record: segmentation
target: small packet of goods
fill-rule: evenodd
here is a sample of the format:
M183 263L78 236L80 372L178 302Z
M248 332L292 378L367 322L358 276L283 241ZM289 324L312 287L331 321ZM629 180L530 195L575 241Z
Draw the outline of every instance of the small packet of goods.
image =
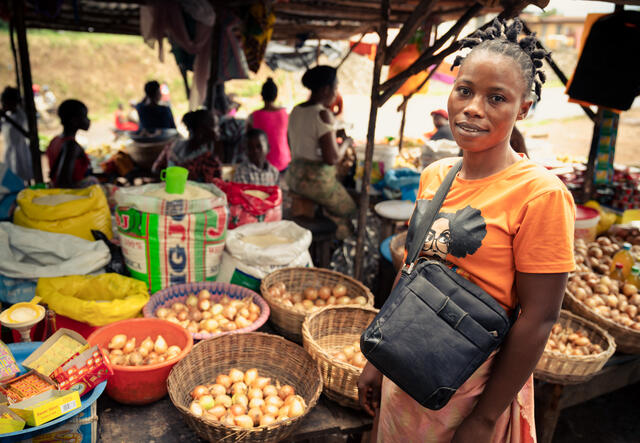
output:
M20 370L9 348L4 342L0 341L0 380L10 379L20 372Z
M35 370L42 374L50 376L59 367L71 357L77 353L82 352L88 348L88 343L80 334L68 329L61 328L50 337L28 357L24 361L22 365L27 368Z
M26 422L19 416L12 411L6 406L0 404L0 435L3 434L15 432L22 430L25 426Z
M73 356L53 372L51 376L59 385L60 389L78 391L81 397L89 392L100 383L106 380L113 372L107 356L105 355L103 350L96 345L86 350Z
M32 370L25 374L6 381L0 385L0 391L7 399L10 405L30 398L43 392L56 389L57 387L56 383L48 377L41 374L36 371Z
M80 408L81 402L79 395L77 391L56 390L50 390L10 406L10 409L24 420L31 426L39 426L57 418L73 410Z

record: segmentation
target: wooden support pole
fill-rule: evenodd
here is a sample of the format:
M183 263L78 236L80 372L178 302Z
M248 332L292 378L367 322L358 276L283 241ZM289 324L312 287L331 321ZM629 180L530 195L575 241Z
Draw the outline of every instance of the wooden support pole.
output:
M376 54L374 66L369 119L362 182L359 204L359 210L356 247L355 257L354 276L357 280L361 280L363 276L363 268L364 244L366 232L367 214L369 205L370 179L374 147L377 113L379 105L379 91L381 72L386 48L387 34L387 28L390 12L390 0L382 0L381 9L381 20L380 27L378 31L380 39L379 43L376 49Z
M20 71L22 80L23 96L23 102L27 119L29 134L29 144L31 155L34 178L38 183L43 182L41 159L41 153L39 147L39 143L36 112L33 93L31 72L25 23L24 18L24 9L25 5L23 0L12 0L12 21L16 31L20 64Z
M536 37L536 43L537 47L545 51L546 54L545 59L554 72L558 77L565 87L569 81L563 71L559 68L553 59L550 52L544 47L540 41ZM580 105L583 110L590 119L596 124L596 115L590 108L586 106ZM532 31L528 28L527 24L523 20L523 31L528 35L533 35Z
M424 22L431 12L438 0L421 0L414 10L412 14L404 24L394 39L385 52L384 64L388 65L391 61L405 45L409 39L413 36L420 25Z

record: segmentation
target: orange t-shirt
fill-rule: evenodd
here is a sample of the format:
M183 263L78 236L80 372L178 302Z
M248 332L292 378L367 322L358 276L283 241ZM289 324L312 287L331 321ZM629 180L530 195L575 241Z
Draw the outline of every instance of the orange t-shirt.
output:
M496 299L505 309L510 310L517 304L514 283L516 271L527 273L558 273L569 272L574 269L573 245L575 210L573 198L561 181L542 167L523 157L502 171L483 179L467 180L456 177L427 238L423 251L428 255L435 255L457 266L459 273L468 278ZM422 172L418 194L418 199L432 199L449 169L460 158L445 158L430 165Z

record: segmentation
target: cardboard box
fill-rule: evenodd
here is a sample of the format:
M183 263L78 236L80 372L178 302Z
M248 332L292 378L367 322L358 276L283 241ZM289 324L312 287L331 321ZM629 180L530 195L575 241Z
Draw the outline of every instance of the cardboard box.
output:
M88 343L81 335L68 329L59 329L27 358L23 361L22 365L27 368L36 370L42 374L49 376L60 366L76 353L81 352L88 348Z
M7 399L9 404L13 404L27 399L46 391L58 389L58 384L50 378L39 373L37 371L31 370L25 374L6 381L0 384L0 391ZM32 383L25 383L25 379L33 379L33 378L37 379L37 386Z
M6 406L0 405L0 436L2 434L16 432L22 430L25 426L26 422L19 416L12 411ZM10 418L6 418L2 417L6 414L10 416Z
M39 426L57 418L73 410L80 408L81 404L80 396L77 391L70 391L52 390L40 394L10 406L10 409L18 415L31 426Z
M102 349L97 346L94 346L81 353L77 354L72 357L60 367L55 370L51 377L59 384L60 389L68 390L69 389L76 390L82 396L89 392L100 383L108 379L113 373L109 360Z

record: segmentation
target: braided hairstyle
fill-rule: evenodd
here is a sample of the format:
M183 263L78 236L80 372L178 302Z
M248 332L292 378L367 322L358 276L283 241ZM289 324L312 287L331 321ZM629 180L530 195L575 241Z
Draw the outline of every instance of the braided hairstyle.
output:
M546 76L542 69L544 57L548 54L545 50L536 47L535 33L518 40L518 36L522 31L523 25L520 19L515 18L509 26L505 21L496 19L484 30L478 30L466 38L461 40L462 48L472 48L470 54L477 50L484 50L512 58L520 67L524 78L527 92L534 89L537 99L540 100L542 85L546 80ZM461 66L465 57L458 55L451 67Z

